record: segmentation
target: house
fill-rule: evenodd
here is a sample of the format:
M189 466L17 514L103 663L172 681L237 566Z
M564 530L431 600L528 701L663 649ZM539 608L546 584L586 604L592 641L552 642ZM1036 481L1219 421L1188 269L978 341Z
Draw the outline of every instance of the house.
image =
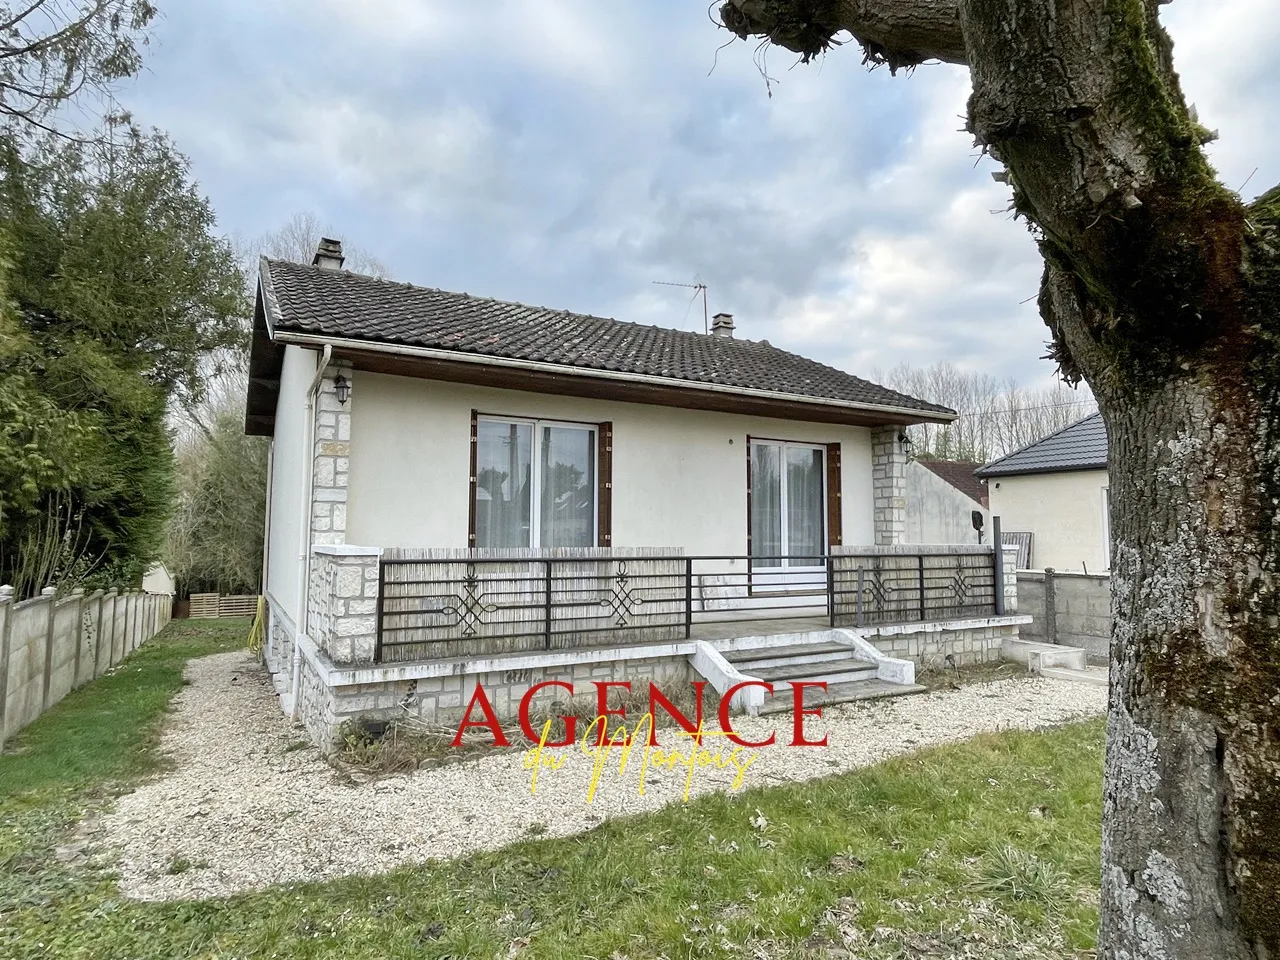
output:
M912 690L913 659L991 659L1020 620L1000 615L1013 584L989 546L903 547L907 425L951 421L955 413L771 346L736 337L732 316L717 314L710 334L683 332L373 279L344 271L340 243L324 239L311 266L263 258L259 269L245 431L271 438L264 581L268 608L266 658L284 707L327 747L348 718L408 712L431 721L463 711L481 686L499 714L512 715L523 697L561 695L544 684L605 681L681 683L698 676L733 694L734 707L757 711L768 692L760 685L821 675L853 697Z
M145 573L142 579L142 589L145 593L167 595L171 597L176 594L176 583L174 578L162 563L156 563Z
M1020 533L1029 553L1020 563L1028 568L1099 573L1110 568L1108 453L1107 433L1100 413L1095 413L984 466L975 473L987 481L992 514L1001 518L1004 539Z
M983 543L988 535L989 523L986 483L973 474L982 464L961 460L913 459L908 462L906 472L906 526L904 542L916 544Z

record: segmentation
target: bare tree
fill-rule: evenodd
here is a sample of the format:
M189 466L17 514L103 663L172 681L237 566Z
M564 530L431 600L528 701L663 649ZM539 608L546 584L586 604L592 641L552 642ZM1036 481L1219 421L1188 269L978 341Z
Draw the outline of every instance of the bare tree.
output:
M960 414L954 424L923 424L908 428L917 456L985 462L1005 454L1045 436L1097 410L1088 387L1074 388L1060 382L1050 387L1038 389L1022 387L1015 379L1001 381L989 374L962 370L947 361L928 367L915 367L904 363L886 372L877 372L873 378L892 389L950 407Z
M257 589L265 516L267 444L260 438L244 436L243 429L248 372L248 351L243 349L223 351L206 359L206 387L200 403L173 410L172 420L178 464L178 502L167 532L165 559L185 590L193 584L211 589ZM335 236L312 212L295 214L279 229L251 243L232 241L252 297L260 254L309 264L321 236ZM361 248L344 245L347 269L379 277L389 277L389 269Z
M1089 382L1108 427L1110 469L1114 643L1106 756L1100 953L1109 960L1205 958L1262 960L1280 954L1280 525L1280 187L1248 204L1220 183L1201 149L1211 137L1184 100L1156 0L728 0L719 8L721 20L735 34L781 45L809 60L828 51L847 30L870 64L909 69L936 59L968 66L973 86L966 123L978 146L1001 163L1015 212L1027 221L1045 262L1039 303L1063 374Z
M116 113L110 93L112 83L136 73L142 64L141 49L147 40L147 30L158 10L149 0L18 0L12 3L0 3L0 117L18 129L31 127L67 136L57 111L85 96L96 96L107 117Z
M206 401L174 412L173 424L179 449L190 443L212 442L215 420L238 404L243 408L248 372L248 350L227 350L207 357L205 363ZM248 302L252 303L256 287L260 255L310 264L322 236L341 236L332 227L324 225L317 215L309 211L294 213L280 228L248 242L235 236L231 242L242 269L247 287ZM392 273L382 262L359 246L344 244L345 268L366 275L389 278ZM246 343L251 318L245 316Z
M323 237L342 238L342 233L331 225L324 224L314 212L302 211L295 214L278 229L262 236L244 249L252 258L251 275L256 276L257 258L258 254L301 263L310 263L315 255L318 242ZM384 263L359 246L344 241L343 248L345 260L344 269L357 273L388 279L392 273Z

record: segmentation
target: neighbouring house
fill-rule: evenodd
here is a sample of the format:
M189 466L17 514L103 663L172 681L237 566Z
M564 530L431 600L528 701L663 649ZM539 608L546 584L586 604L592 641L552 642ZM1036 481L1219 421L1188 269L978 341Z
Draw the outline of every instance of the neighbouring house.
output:
M526 695L543 700L568 695L550 681L586 686L598 681L676 684L703 677L721 694L740 684L731 705L754 713L770 707L764 685L824 678L832 700L912 692L915 662L992 660L1019 625L1013 569L989 545L906 546L906 426L950 422L955 413L760 342L737 338L731 316L717 314L710 334L690 333L390 282L345 272L340 243L324 240L311 266L263 258L260 267L246 413L246 432L271 438L265 580L268 613L266 658L283 706L327 749L348 719L404 715L435 721L460 715L481 683L496 712L509 718Z
M989 535L989 514L985 481L975 476L974 471L982 465L971 461L923 459L909 461L906 470L906 525L904 542L916 544L974 544L984 542ZM979 522L975 527L975 513Z
M992 515L1000 517L1004 540L1020 539L1026 554L1019 559L1021 567L1099 573L1110 569L1108 453L1107 434L1101 415L1095 413L978 469L977 476L987 481Z
M174 596L176 592L176 583L174 578L162 563L155 563L144 575L142 581L142 590L146 593Z

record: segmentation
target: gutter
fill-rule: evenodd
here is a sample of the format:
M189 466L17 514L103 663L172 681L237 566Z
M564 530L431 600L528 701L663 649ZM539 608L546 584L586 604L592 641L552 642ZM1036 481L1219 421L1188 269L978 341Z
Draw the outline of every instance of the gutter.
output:
M317 391L332 357L333 345L325 344L313 379L306 393L303 437L304 447L304 469L306 477L301 507L299 571L300 577L293 649L291 690L292 696L290 717L296 721L299 717L301 653L300 638L305 633L307 604L309 596L309 577L311 549L311 521L315 455L315 399Z
M1043 467L1021 468L1016 468L991 472L975 471L975 476L985 480L997 480L1008 477L1029 476L1048 474L1100 471L1106 471L1110 469L1108 463L1104 463L1077 465L1060 465Z
M616 371L587 369L568 365L497 357L453 351L348 338L278 330L273 332L273 338L279 342L312 347L323 346L327 349L334 347L359 352L371 352L487 366L493 366L586 379L599 379L710 393L717 393L873 413L887 413L915 418L918 422L951 423L958 419L958 414L801 395Z

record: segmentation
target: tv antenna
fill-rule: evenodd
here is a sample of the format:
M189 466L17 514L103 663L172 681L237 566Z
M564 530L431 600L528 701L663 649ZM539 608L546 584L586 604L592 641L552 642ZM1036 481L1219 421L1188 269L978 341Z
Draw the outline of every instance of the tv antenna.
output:
M707 302L707 285L701 282L693 283L680 283L660 281L653 281L654 284L686 288L695 290L694 299L701 295L703 300L704 314L704 334L709 333L709 326Z

